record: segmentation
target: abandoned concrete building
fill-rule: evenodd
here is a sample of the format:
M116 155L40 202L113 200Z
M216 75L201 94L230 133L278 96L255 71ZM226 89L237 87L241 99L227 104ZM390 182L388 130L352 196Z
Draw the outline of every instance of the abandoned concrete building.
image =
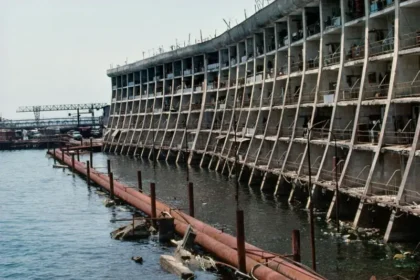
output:
M336 214L336 187L338 183L340 219L351 222L355 227L377 227L383 230L385 241L419 239L420 225L420 148L418 143L420 130L420 23L420 0L329 0L307 1L277 0L219 36L201 43L180 48L129 64L108 70L112 86L112 101L109 125L104 141L105 152L181 162L187 158L189 164L196 164L231 175L237 173L239 179L279 195L289 195L290 199L308 200L308 180L311 175L314 202L317 208L324 208L332 219ZM308 162L308 136L310 145L310 166Z

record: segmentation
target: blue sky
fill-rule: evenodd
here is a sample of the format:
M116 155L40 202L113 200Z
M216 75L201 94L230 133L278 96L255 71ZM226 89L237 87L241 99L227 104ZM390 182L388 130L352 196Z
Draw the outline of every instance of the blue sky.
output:
M204 37L221 33L226 30L225 19L234 23L243 21L245 8L248 16L254 13L255 0L156 0L152 1L136 0L109 1L101 0L9 0L0 0L0 103L0 113L5 118L13 119L32 118L33 114L16 114L17 107L24 105L41 105L98 102L110 102L110 80L105 74L110 65L124 64L127 58L129 63L141 59L145 51L146 57L151 50L163 45L166 50L177 40L183 44L191 33L191 42L199 38L201 29ZM42 113L41 117L66 117L67 111L66 112Z

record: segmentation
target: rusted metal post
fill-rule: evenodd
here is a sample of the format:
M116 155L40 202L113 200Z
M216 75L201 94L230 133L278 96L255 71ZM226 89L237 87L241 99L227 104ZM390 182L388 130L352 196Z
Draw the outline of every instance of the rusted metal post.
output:
M107 171L109 175L111 172L111 163L110 159L107 159Z
M53 149L54 155L53 153L54 157L53 155L54 160L54 164L56 164L56 148Z
M309 178L308 176L309 202L309 208L310 230L310 238L311 250L312 268L315 272L316 270L316 256L315 239L314 218L314 208L313 204L312 187L313 187L311 179L312 179L311 169L310 148L310 143L311 131L312 127L308 129L307 144L307 152L308 166L308 170Z
M89 187L90 183L90 164L89 159L86 163L87 171L87 184Z
M75 155L73 152L71 155L72 172L75 172Z
M189 213L191 217L194 217L194 197L193 184L194 183L190 182L188 184L188 191L189 209Z
M245 241L244 220L244 214L243 210L237 210L236 213L236 228L237 242L237 246L238 262L239 266L238 268L241 272L246 273L246 262L245 245Z
M109 174L110 191L110 195L112 200L114 200L114 185L113 174L111 171Z
M152 222L154 226L156 225L155 221L156 217L156 198L155 187L155 183L150 183L150 190L151 208L151 214Z
M76 151L77 159L77 161L80 161L80 152L78 148Z
M89 166L93 167L93 147L92 138L90 138L90 163L91 165Z
M142 191L142 177L140 169L139 171L138 169L137 174L138 188L141 193Z
M293 230L292 233L292 246L293 260L297 262L301 262L301 258L300 241L300 231L298 230Z

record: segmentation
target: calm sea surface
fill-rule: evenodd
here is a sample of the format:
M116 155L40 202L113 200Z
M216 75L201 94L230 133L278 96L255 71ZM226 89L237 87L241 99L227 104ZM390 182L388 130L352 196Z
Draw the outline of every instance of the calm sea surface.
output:
M107 208L103 206L104 196L97 193L94 187L88 188L85 181L67 170L52 169L53 161L45 155L45 151L35 150L0 152L0 279L179 279L161 270L158 257L162 254L172 254L174 249L160 244L152 239L139 242L123 242L112 240L108 234L120 225L109 220L132 217L131 208L121 206ZM319 272L330 279L369 279L372 274L381 277L398 274L408 277L412 276L417 267L414 259L402 262L392 260L395 253L413 250L416 244L400 244L386 245L370 241L343 242L342 238L332 236L333 228L325 222L324 214L318 214L316 222L317 259ZM245 212L246 241L267 250L287 254L291 252L291 230L301 229L303 263L310 265L309 227L307 211L300 205L288 203L286 198L278 198L260 192L258 188L240 186L240 204ZM186 172L185 166L158 162L154 170L152 162L105 154L94 154L94 166L105 173L106 159L111 158L114 178L136 187L136 170L142 170L144 188L147 193L149 182L156 181L157 197L174 207L187 209ZM235 220L234 181L207 169L189 168L190 179L194 184L197 217L217 228L233 234ZM198 279L217 279L221 276L209 273L199 273ZM146 260L142 266L131 261L131 256L141 256Z

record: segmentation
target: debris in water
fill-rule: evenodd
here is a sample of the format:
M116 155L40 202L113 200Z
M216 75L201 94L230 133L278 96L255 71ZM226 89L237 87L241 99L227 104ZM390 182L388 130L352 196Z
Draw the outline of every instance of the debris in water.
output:
M63 168L64 169L69 168L69 167L65 165L56 164L52 166L54 167L52 168Z
M160 264L163 269L171 273L178 275L182 279L187 279L191 278L195 275L194 274L189 268L185 266L173 256L167 255L161 255L160 258Z
M115 205L115 201L107 198L108 199L105 199L103 203L105 206L106 207L111 207Z
M131 259L137 263L142 264L143 264L143 258L140 256L136 256L138 257L132 257Z
M130 209L126 209L128 208L122 206L118 206L117 209L120 211L126 212L130 212Z
M123 226L111 232L111 236L113 239L122 240L134 240L138 239L147 238L150 236L150 230L151 226L147 223L145 219L138 219L134 220L134 226L133 228L133 223L131 223L125 226Z
M393 258L395 260L404 260L405 259L405 255L403 254L395 254Z

